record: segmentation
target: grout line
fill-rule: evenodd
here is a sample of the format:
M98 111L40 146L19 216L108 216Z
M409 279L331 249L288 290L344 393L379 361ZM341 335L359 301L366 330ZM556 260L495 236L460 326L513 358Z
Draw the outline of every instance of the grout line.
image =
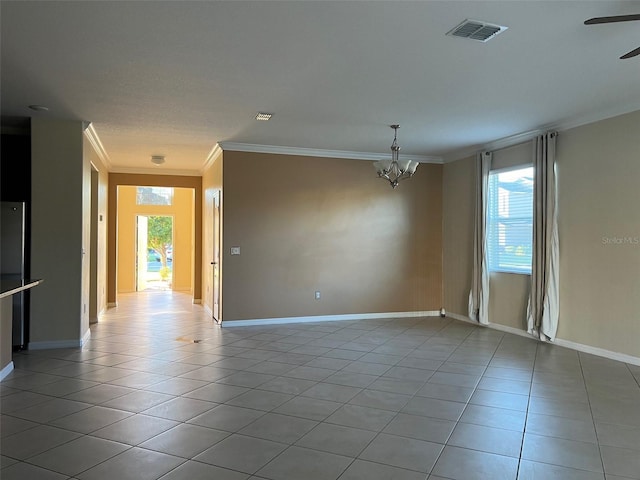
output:
M596 443L598 447L603 476L607 477L606 476L602 451L595 422L595 419L593 414L593 410L591 402L591 398L589 394L589 389L587 388L587 384L584 371L584 367L581 354L577 351L578 362L579 362L581 374L584 385L590 412L591 414L591 418L596 438Z
M531 372L530 381L529 391L527 403L527 407L525 413L524 423L522 435L522 439L520 447L520 454L519 454L516 478L519 478L521 468L522 464L522 457L524 448L524 444L527 431L527 427L529 411L531 401L534 378L537 360L539 349L540 344L535 344L535 351L534 360Z
M140 355L141 356L136 355L137 361L144 361L149 363L149 366L144 369L146 370L133 370L125 369L131 372L125 376L104 381L98 381L96 386L112 386L130 389L131 391L107 400L99 404L90 403L90 405L84 409L53 420L52 421L79 413L95 406L104 406L104 404L116 399L120 398L131 393L139 392L148 393L154 393L152 390L147 389L165 381L184 379L185 380L194 380L180 376L204 367L212 366L215 368L224 368L222 367L215 367L215 364L224 360L234 358L245 358L239 356L244 353L250 351L251 348L262 350L263 345L265 347L272 343L287 343L287 337L296 337L296 340L301 340L299 333L305 330L298 328L283 328L283 326L271 326L274 328L258 327L246 327L248 330L239 335L235 331L231 334L225 334L225 338L231 341L223 343L221 334L218 334L208 339L213 341L212 348L201 349L192 345L181 345L171 341L167 338L162 338L157 342L150 341L153 337L151 334L142 336L143 340L149 342L148 347L145 346L145 350L151 353ZM131 348L134 346L129 343L120 343L119 341L121 336L136 333L136 328L124 328L118 325L117 323L128 317L120 315L120 317L115 318L115 322L111 324L114 328L110 329L101 329L102 335L92 340L86 349L84 348L79 350L71 349L75 352L82 351L89 351L98 353L102 350L89 350L93 346L99 348L103 348L114 351L110 352L102 352L104 354L92 357L86 360L82 360L80 356L76 356L74 360L70 360L62 357L63 353L62 352L56 353L49 351L44 354L42 354L40 350L37 354L33 352L30 353L18 354L24 357L25 367L19 368L17 373L24 372L24 374L11 376L11 379L17 379L23 377L34 376L32 380L36 382L32 386L28 380L22 382L24 386L16 388L8 386L8 388L16 389L16 393L9 394L8 396L24 392L28 392L49 397L49 399L55 399L72 400L66 397L76 394L93 387L86 387L76 391L68 393L63 396L59 396L50 394L42 394L31 390L43 387L49 384L53 385L56 383L69 380L94 381L89 379L91 375L91 371L83 373L77 373L72 376L47 373L49 370L41 371L41 364L47 362L48 359L56 359L72 363L68 365L58 366L50 370L60 370L67 374L71 373L74 370L73 365L90 365L98 367L95 372L110 369L123 368L117 366L123 363L128 363L133 359L128 359L118 363L110 365L102 365L98 363L92 363L92 361L100 358L104 358L111 355L115 356L124 354L127 351L126 348ZM385 331L385 327L389 327L388 323L384 325L380 323L376 323L374 328L360 329L353 328L357 325L357 321L350 321L336 330L321 332L325 334L317 337L313 336L303 343L299 343L289 344L293 346L289 351L285 352L264 349L265 352L270 352L274 353L273 359L291 352L290 350L303 349L304 345L315 348L328 348L329 350L321 354L307 354L314 357L304 363L300 364L289 364L292 368L287 372L271 374L263 374L276 378L282 377L289 378L296 378L286 376L289 372L291 370L301 367L309 366L308 364L319 358L333 358L331 357L325 357L326 354L334 350L342 349L343 346L351 342L357 342L359 338L366 337L373 335L375 339L375 331L381 332ZM141 387L129 387L122 385L114 384L108 382L117 381L123 379L129 376L137 374L140 375L162 375L160 366L171 364L173 363L183 365L189 365L195 367L190 370L187 370L181 373L173 373L167 376L167 378ZM457 324L450 321L442 325L436 330L429 330L429 336L425 336L425 338L421 344L410 348L406 348L407 352L402 355L400 355L401 359L393 365L387 365L388 367L386 371L377 375L372 375L376 378L370 384L364 387L352 387L354 388L358 388L360 392L370 388L370 385L381 378L389 378L390 380L405 381L415 381L410 379L390 377L385 376L389 371L391 369L399 366L398 364L402 362L404 359L409 358L411 354L422 347L424 347L427 342L432 339L436 339L449 327ZM349 363L338 369L332 368L328 369L333 371L332 375L338 372L343 372L347 366L354 362L362 361L361 358L369 353L378 354L375 350L399 337L403 337L410 334L412 329L420 324L421 320L416 318L414 322L408 324L403 321L401 324L403 328L392 328L389 334L393 335L382 343L371 343L372 349L366 352L360 352L361 354L359 358L355 359L346 359ZM509 337L507 337L507 333L502 332L503 334L499 341L495 346L490 360L484 367L481 374L479 375L479 379L473 388L471 394L466 402L464 402L465 406L462 412L456 421L453 422L455 425L444 444L439 456L434 463L435 466L450 439L452 434L457 426L460 422L460 420L471 403L469 402L473 396L479 390L479 384L485 376L492 362L496 358L502 358L497 356L501 347ZM465 348L473 348L477 343L469 341L474 339L473 338L477 330L473 329L468 332L464 337L459 337L457 336L451 337L451 340L457 342L450 345L455 348L447 355L445 360L437 360L440 364L438 368L434 370L434 374L441 371L441 369L446 363L451 361L451 357L458 351ZM534 361L530 376L527 406L525 413L525 423L522 435L522 441L520 447L520 454L518 460L518 471L519 473L522 460L522 455L528 420L532 397L532 387L538 360L538 355L542 355L540 345L536 345ZM220 350L224 351L225 346L228 348L238 348L242 350L231 355L225 355L219 360L208 365L190 364L183 363L182 360L194 355L207 354L217 355L220 353L212 353ZM219 381L224 379L239 372L254 373L260 375L260 372L252 372L246 368L252 368L252 364L243 369L235 371L224 377L219 378L213 381L206 380L204 385L201 386L180 394L160 392L154 392L157 393L162 393L171 397L165 401L155 405L153 405L140 412L127 412L133 415L149 415L142 412L160 405L162 405L167 402L172 401L177 398L191 398L189 397L185 397L185 395L204 386L215 384ZM357 330L361 333L354 338L346 340L342 345L334 347L323 347L316 345L310 345L319 339L330 337L344 330L352 331ZM242 342L248 344L253 337L269 333L275 331L288 331L289 333L278 339L266 340L264 344L251 347L234 347L234 344ZM419 388L415 393L408 395L409 399L405 402L403 407L397 411L388 410L394 413L394 414L384 426L376 432L371 441L360 451L359 455L368 448L371 443L382 434L384 433L384 429L402 413L402 409L414 398L420 396L416 393L421 390ZM589 390L587 387L587 379L585 375L585 366L582 356L577 352L582 379L582 382L585 388L590 409L592 422L595 430L595 420L593 416L593 409L591 403L591 397L589 394ZM167 349L164 351L172 351L184 353L184 356L175 361L169 360L165 360L161 358L153 358L157 355L164 353L158 350L162 345ZM51 382L41 384L37 380L37 375L51 375L59 378ZM634 384L640 386L640 379L634 375L629 365L625 364L632 377ZM333 413L326 416L321 420L312 420L319 423L310 431L305 433L306 436L322 423L327 423L326 421ZM38 426L50 426L56 428L63 428L45 423L41 423L37 422L37 425L16 433L27 431ZM320 383L325 383L333 385L341 385L339 384L333 384L327 381L328 377L318 380L311 380L314 382L314 386ZM301 439L297 439L286 447L285 450L271 460L272 461L293 446ZM197 333L195 327L200 322L197 320L189 323L189 330L192 330ZM276 407L268 411L253 409L262 413L261 418L268 413L278 413L273 411L279 407ZM355 396L349 399L345 402L340 401L336 402L341 405L338 409L351 404L349 403ZM40 370L29 370L29 358L33 358L33 365ZM259 360L254 366L262 362L271 361L275 363L279 363L288 364L283 362L279 362L276 360L268 359ZM306 390L304 391L292 396L291 399L298 398L308 398L303 396ZM210 402L216 405L211 409L199 414L200 415L208 412L216 408L220 405L224 405L224 403ZM596 431L596 439L599 449L601 462L603 462L597 430ZM260 387L262 384L250 388L247 392L254 391L261 391ZM428 384L432 376L429 376L425 381L419 380L422 384L421 388ZM176 426L185 424L190 425L196 425L187 423L189 419L185 421L177 421ZM341 475L348 469L359 456L354 456L350 464L345 469ZM81 438L84 436L92 436L93 431L83 435L81 432L73 432L76 433L80 433L81 436L76 438ZM144 328L148 326L149 322L145 321L141 323L139 328ZM65 349L64 355L69 356L73 354L69 351L70 349ZM315 325L311 324L305 324L304 328L314 328ZM306 447L300 447L303 448L307 448L314 451L325 452L322 450L318 450L314 448ZM124 453L132 448L144 448L137 446L132 446L128 449L120 453ZM117 421L107 425L100 427L101 429L119 422ZM384 393L394 393L392 392L386 392L383 390L370 389ZM239 431L236 431L229 433L229 435L240 434ZM172 330L172 334L179 334L178 329ZM392 353L378 353L381 355L395 355ZM171 430L171 429L158 433L159 436ZM29 408L37 406L38 404L30 405L24 408ZM143 443L156 437L156 435L140 443ZM482 341L481 337L476 339L476 341ZM191 316L193 312L185 312ZM3 413L3 415L11 416L13 415ZM493 345L493 343L486 343L486 345ZM406 347L399 347L404 351ZM51 400L44 400L42 404ZM93 468L100 464L97 464L89 468ZM443 372L446 373L458 373L456 372ZM300 355L308 355L304 353L300 353ZM55 448L65 444L63 444L51 448ZM26 461L18 460L22 462L29 463ZM603 463L602 468L604 473L604 465ZM167 321L162 324L166 326ZM347 428L352 428L354 427L344 426ZM164 417L154 417L155 418L166 418ZM209 328L208 323L205 328ZM349 350L354 352L358 350ZM426 361L431 359L422 359ZM473 365L472 363L464 365ZM351 387L351 385L346 385L347 387ZM427 399L432 397L423 397ZM498 409L503 407L494 407ZM285 416L290 414L281 414ZM206 429L211 427L202 427ZM407 368L415 368L413 367L404 367ZM249 407L240 407L243 408L251 408ZM378 408L376 407L367 407L370 408ZM192 460L193 459L188 459L184 461ZM203 380L195 380L199 382ZM261 437L253 437L257 439ZM410 439L414 437L406 437ZM100 325L105 325L105 322ZM275 392L278 393L285 393L283 392ZM352 372L357 374L359 372ZM294 417L296 415L289 415ZM426 415L419 415L426 417ZM427 417L429 418L435 418L435 417ZM123 346L121 348L117 346ZM158 365L155 365L156 361ZM509 379L503 379L508 381ZM41 455L39 453L35 455ZM231 399L225 400L230 401ZM300 417L303 418L309 418L305 417ZM51 450L49 449L44 452ZM74 441L74 439L69 441Z

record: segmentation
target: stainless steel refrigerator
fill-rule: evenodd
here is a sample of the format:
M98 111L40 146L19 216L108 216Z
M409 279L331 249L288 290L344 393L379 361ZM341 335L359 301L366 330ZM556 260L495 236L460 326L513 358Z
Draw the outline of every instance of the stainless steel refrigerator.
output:
M3 280L23 280L26 274L25 269L25 202L1 202L0 221L0 270ZM13 347L23 347L25 343L25 292L21 292L12 296L13 302Z

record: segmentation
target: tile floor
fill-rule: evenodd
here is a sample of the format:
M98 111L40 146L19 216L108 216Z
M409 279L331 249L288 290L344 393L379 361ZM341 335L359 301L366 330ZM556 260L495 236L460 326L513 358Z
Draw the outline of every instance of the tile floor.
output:
M86 348L27 352L15 356L16 369L0 384L1 480L27 479L136 480L156 479L389 480L487 479L494 480L609 480L640 479L640 368L449 319L434 318L354 321L220 329L208 321L201 307L192 305L186 296L166 292L121 296L119 308L109 310L93 330Z

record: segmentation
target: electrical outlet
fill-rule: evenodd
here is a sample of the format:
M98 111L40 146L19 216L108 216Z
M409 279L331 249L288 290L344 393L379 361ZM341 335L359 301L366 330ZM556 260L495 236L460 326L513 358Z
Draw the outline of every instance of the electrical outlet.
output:
M318 300L321 298L321 292L319 291L315 291L315 299Z
M240 247L231 247L230 251L231 255L240 255Z

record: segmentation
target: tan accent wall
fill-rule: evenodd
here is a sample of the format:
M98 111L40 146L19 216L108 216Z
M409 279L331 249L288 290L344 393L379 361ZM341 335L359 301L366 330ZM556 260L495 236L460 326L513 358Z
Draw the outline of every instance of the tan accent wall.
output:
M468 311L468 302L471 285L471 274L473 263L474 205L476 165L475 156L444 165L443 174L443 199L444 273L443 273L445 309L449 312L467 316ZM489 316L490 322L526 330L526 305L531 277L524 275L501 273L490 273L490 289ZM530 144L506 148L493 154L492 169L512 168L532 161Z
M473 260L473 229L475 184L475 156L443 165L443 275L444 307L446 311L462 315L466 315L468 311L468 302L471 285L471 275Z
M491 272L490 279L489 322L515 328L527 331L526 312L527 304L530 291L531 279L530 275L517 274L498 272Z
M558 337L577 342L640 357L640 316L638 306L640 295L640 111L559 133L557 143L557 166L559 190L560 281L560 317Z
M522 168L525 166L531 166L533 162L534 148L533 142L529 141L522 144L516 145L493 152L491 166L491 170L498 170L518 168Z
M194 213L193 284L193 297L195 302L199 302L201 298L202 264L202 177L196 176L147 175L139 174L109 173L108 219L108 269L107 300L110 305L117 304L117 238L118 186L123 185L135 186L139 185L150 186L160 186L184 188L190 188L194 190Z
M202 267L203 276L202 280L203 292L203 305L211 312L213 308L213 268L211 264L213 260L214 243L213 230L214 230L213 221L214 195L220 191L220 226L221 232L224 224L223 217L224 212L222 193L223 159L224 154L221 154L203 174L202 179L204 206L203 204L203 217L202 221L203 229L203 244ZM222 255L219 260L220 297L219 298L220 312L222 315L222 278L223 260ZM221 253L223 250L222 244L220 245Z
M224 321L264 318L364 313L438 310L442 305L442 165L420 165L414 177L404 182L395 190L376 176L371 163L363 161L235 152L224 152L224 278ZM230 247L241 247L241 255L230 256ZM314 291L321 291L321 300L314 300Z
M173 261L172 290L193 293L193 256L194 234L194 189L175 188L172 205L136 205L136 186L127 186L123 185L118 188L118 293L136 292L136 219L137 215L154 216L171 216L173 220Z
M633 356L640 357L640 324L636 299L640 297L640 166L638 159L640 150L640 112L635 112L559 133L557 144L557 163L559 207L560 265L560 315L557 338ZM467 214L473 203L473 190L468 194L474 173L473 159L464 159L444 166L444 247L445 271L444 283L446 307L450 312L466 315L472 257L473 216ZM510 274L491 274L490 322L525 330L525 316L530 277ZM513 149L514 156L529 148Z
M83 282L83 264L89 261L86 251L85 218L85 159L83 155L83 124L79 121L54 120L34 117L31 122L32 175L31 264L31 276L45 281L31 292L30 344L52 346L77 344L88 327L88 320L83 312L83 304L89 300L84 297L85 289Z
M444 288L445 308L448 312L468 316L468 302L471 285L471 274L473 266L473 252L475 181L476 169L475 156L444 165L443 182L444 198L443 205L444 227ZM526 275L492 272L490 278L489 321L493 323L526 330L526 308L530 286L530 276ZM522 154L527 149L518 146L496 152L492 166L497 169L508 168L523 162L530 162L532 158Z

